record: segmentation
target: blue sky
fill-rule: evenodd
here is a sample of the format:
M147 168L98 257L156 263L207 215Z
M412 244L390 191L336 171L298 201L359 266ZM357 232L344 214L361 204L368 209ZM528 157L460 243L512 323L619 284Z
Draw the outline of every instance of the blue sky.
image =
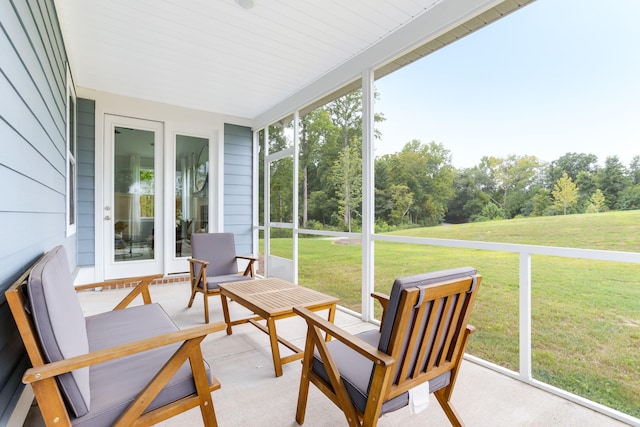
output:
M640 155L640 24L640 0L538 0L532 4L376 82L380 98L374 107L388 119L377 126L382 133L382 140L376 143L376 155L396 152L410 140L441 143L451 152L453 165L459 168L475 166L483 156L534 155L547 163L569 152L596 154L601 165L607 156L617 155L627 167L633 156Z

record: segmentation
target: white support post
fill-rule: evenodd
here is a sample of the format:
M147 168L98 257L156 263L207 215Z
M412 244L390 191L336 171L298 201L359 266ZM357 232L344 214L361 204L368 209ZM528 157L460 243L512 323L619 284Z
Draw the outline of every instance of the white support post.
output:
M519 312L520 316L519 341L520 366L519 369L521 379L528 382L532 380L532 354L531 350L532 346L531 335L531 290L532 286L531 277L531 254L522 252L520 254L519 282L520 296L520 308Z
M375 219L374 196L374 70L368 69L362 72L362 195L362 270L362 317L364 321L370 321L374 318L373 299L369 296L374 289L374 243L373 238Z
M295 110L293 118L293 132L294 130L293 141L294 145L293 149L293 182L292 195L293 199L292 204L292 219L293 223L292 248L293 270L292 275L294 283L298 283L298 257L299 219L298 211L299 197L298 184L299 180L299 111Z
M255 257L259 255L259 189L259 131L255 130L253 132L253 151L252 174L253 178L252 183L253 194L252 201L252 253Z
M270 214L269 210L270 202L270 175L268 158L269 152L268 142L269 140L269 131L268 126L264 128L263 138L264 136L264 166L263 170L264 174L264 204L263 208L264 210L263 214L264 220L264 243L263 247L264 252L263 256L264 262L264 276L269 278L270 261L269 263L270 245Z

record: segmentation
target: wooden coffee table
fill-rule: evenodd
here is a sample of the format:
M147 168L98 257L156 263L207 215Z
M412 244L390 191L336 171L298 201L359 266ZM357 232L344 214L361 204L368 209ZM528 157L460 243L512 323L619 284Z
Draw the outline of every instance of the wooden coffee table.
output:
M277 335L275 321L281 319L294 316L293 306L302 306L312 311L318 311L328 309L328 321L334 322L336 306L339 299L277 278L267 278L247 281L224 283L220 284L222 307L228 335L232 335L232 326L245 323L250 323L269 335L276 378L282 375L282 365L303 358L303 350L288 341ZM231 299L256 314L258 316L231 321L228 308L227 298ZM284 357L280 356L279 342L295 353ZM266 320L266 326L256 322L259 320ZM327 335L327 340L331 339Z

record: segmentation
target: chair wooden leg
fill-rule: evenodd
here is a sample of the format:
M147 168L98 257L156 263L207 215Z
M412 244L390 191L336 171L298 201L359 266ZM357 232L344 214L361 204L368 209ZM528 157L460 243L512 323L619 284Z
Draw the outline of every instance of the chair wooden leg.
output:
M204 309L205 323L209 324L209 311L208 296L206 292L204 294L203 292L204 302Z
M196 292L197 292L195 287L192 287L192 290L190 298L188 305L188 308L191 308L194 300L195 298Z
M450 402L446 395L446 389L441 389L434 393L440 405L444 411L453 427L463 427L464 425L460 416L450 403Z
M218 426L206 372L204 366L204 361L201 348L197 347L193 352L194 354L189 358L198 395L200 400L200 409L204 425L207 427L216 427Z
M314 350L313 342L310 335L308 333L305 348L305 353L303 361L297 406L296 415L296 420L298 424L302 425L304 422L308 397L309 387L309 380L308 373L310 370L313 357L313 348Z

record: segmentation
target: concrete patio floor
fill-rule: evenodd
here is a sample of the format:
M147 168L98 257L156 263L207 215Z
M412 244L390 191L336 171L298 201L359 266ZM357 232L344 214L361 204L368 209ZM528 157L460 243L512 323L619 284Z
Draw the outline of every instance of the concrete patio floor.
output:
M301 365L298 360L283 366L284 376L275 377L267 335L249 324L235 326L230 337L223 331L208 336L203 342L203 354L223 387L212 394L218 423L222 427L278 427L297 426L295 414ZM464 360L452 402L468 427L552 426L611 427L627 425L616 420L471 362ZM190 287L186 282L151 286L152 300L161 304L181 328L204 324L203 297L198 293L192 309L186 309ZM428 409L420 414L411 414L407 408L383 416L378 423L379 427L400 426L446 426L450 425L436 400L432 397ZM304 427L346 426L343 414L323 395L311 385ZM80 292L79 297L86 315L110 310L129 290L98 291ZM300 319L295 317L278 321L278 333L302 348L307 327ZM160 426L198 426L202 424L198 408L162 422ZM376 327L339 311L335 321L350 332L355 333ZM219 298L210 298L211 322L224 321ZM35 403L24 426L35 427L44 425ZM232 319L251 314L237 304L230 303Z

